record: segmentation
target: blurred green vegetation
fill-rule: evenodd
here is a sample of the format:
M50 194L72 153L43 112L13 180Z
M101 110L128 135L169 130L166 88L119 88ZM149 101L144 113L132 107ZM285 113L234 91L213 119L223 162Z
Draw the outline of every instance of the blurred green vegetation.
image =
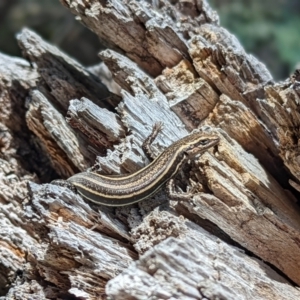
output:
M238 37L246 51L255 55L266 65L276 79L283 79L290 75L300 61L300 0L253 0L249 1L243 0L208 0L220 17L222 26ZM100 61L97 55L102 46L95 35L75 20L74 16L60 4L59 0L0 0L0 51L11 55L20 56L21 54L14 36L23 26L33 29L49 42L56 45L85 65L92 65Z
M221 25L237 36L247 52L255 55L268 67L275 79L284 79L292 73L300 62L300 0L253 0L249 1L241 0L208 0L214 9L216 9L220 17Z
M99 51L103 48L96 35L90 31L77 21L74 16L65 8L61 5L59 0L0 0L0 51L15 56L22 56L16 41L15 36L24 26L35 31L50 43L55 45L85 65L91 65L101 62L97 55Z

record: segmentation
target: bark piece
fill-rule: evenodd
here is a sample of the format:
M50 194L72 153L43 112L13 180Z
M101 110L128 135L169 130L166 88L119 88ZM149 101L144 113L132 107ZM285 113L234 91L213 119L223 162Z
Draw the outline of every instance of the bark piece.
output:
M200 76L206 80L209 84L220 92L228 96L232 99L238 100L255 110L256 104L255 102L257 97L264 97L264 92L263 87L272 81L272 78L266 67L253 56L246 54L236 38L224 29L210 24L205 24L200 27L200 35L191 38L189 52L193 60L194 67Z
M300 234L299 212L292 195L283 190L279 184L262 168L253 156L243 151L238 144L224 135L213 158L210 153L203 154L199 160L201 170L199 174L195 170L196 182L200 182L200 194L192 201L179 203L188 208L191 213L197 214L200 218L210 220L237 242L264 260L274 265L281 270L295 282L299 284L299 246L298 242Z
M300 179L300 171L298 143L299 143L299 133L300 115L298 109L299 97L300 93L299 82L294 80L295 81L289 79L286 82L277 84L273 86L268 86L265 88L266 92L266 99L259 99L258 103L260 110L260 116L268 126L269 130L276 139L279 144L278 146L279 154L285 165L293 176L294 176L299 184Z
M35 246L37 242L35 235L26 222L23 212L21 203L26 199L27 195L26 180L38 181L39 179L48 180L51 176L51 172L49 167L49 163L34 142L34 138L26 126L25 115L26 111L25 104L30 88L35 87L37 81L39 76L35 69L31 68L29 63L22 59L0 54L0 168L0 291L1 295L5 295L10 286L22 272L23 266L27 260L27 254L30 248ZM37 175L30 173L34 171Z
M48 158L41 150L39 146L36 142L35 136L31 133L27 127L25 118L26 110L26 100L29 95L29 90L35 87L39 79L39 75L35 69L31 67L29 63L23 59L11 57L0 53L0 88L1 92L0 99L0 153L1 157L11 163L15 168L15 175L22 177L22 172L27 173L26 170L32 173L36 173L42 181L47 180L53 177L53 171L50 166Z
M110 101L110 94L106 87L102 84L100 80L77 62L63 53L57 48L43 41L40 36L27 29L23 29L17 37L19 45L23 52L24 57L28 59L31 63L35 63L39 72L51 94L65 112L68 108L70 99L86 97L101 107L111 108L118 104Z
M288 282L260 260L249 257L239 250L219 240L201 228L187 222L185 237L178 239L171 237L150 249L137 261L117 277L108 282L106 289L107 295L113 299L200 299L280 299L297 299L300 295L299 291L290 286ZM173 223L178 222L176 217L169 215L169 219L173 219Z
M220 100L216 106L214 112L210 115L206 121L206 123L219 127L226 131L228 134L242 145L245 150L253 154L266 169L281 183L286 185L288 176L287 172L283 167L283 162L280 158L276 140L269 130L267 126L258 119L258 117L241 102L232 100L227 95L221 95Z
M171 108L183 121L188 129L191 130L198 127L201 123L210 113L218 101L219 97L209 84L197 75L192 65L187 61L181 61L178 65L171 69L165 69L162 75L156 78L156 84L165 94L169 102Z
M32 199L25 207L25 215L37 231L44 242L31 249L29 259L31 266L27 268L27 273L33 268L37 270L42 278L60 288L61 291L72 293L77 296L83 293L93 295L94 299L99 299L103 294L105 285L107 280L114 277L127 267L132 260L136 257L135 253L124 243L112 237L113 236L119 237L126 236L124 229L118 221L115 222L115 230L118 226L120 234L111 231L114 226L106 227L105 222L99 223L99 215L86 203L80 198L67 189L63 189L53 185L49 185L45 187L34 184L30 184L30 191L32 194ZM99 232L98 229L110 235L110 236ZM90 282L97 282L97 288L96 286ZM106 213L102 212L102 218Z
M69 9L79 18L82 23L98 35L103 40L113 48L121 50L132 60L136 62L139 66L151 74L155 76L159 75L164 67L171 67L180 62L183 58L188 56L185 36L195 32L197 27L204 22L218 23L218 18L205 1L199 1L188 8L188 5L172 4L165 1L160 2L159 7L163 12L159 15L155 9L156 4L153 6L137 1L126 1L122 2L114 0L104 2L100 1L95 1L88 4L78 1L69 1L61 0L61 3ZM177 27L181 27L182 34L178 33ZM188 15L194 18L185 17Z
M26 117L28 126L39 138L41 143L45 148L45 149L52 161L53 166L62 177L69 177L74 174L78 170L85 170L91 163L93 157L84 150L80 152L78 140L72 130L61 115L41 92L34 90L31 95L31 99Z
M90 114L83 114L79 122L76 123L70 119L70 124L76 128L80 128L87 137L83 135L75 136L74 132L68 127L61 113L63 112L62 107L66 110L69 106L69 102L72 96L85 95L90 96L93 101L99 104L97 98L101 93L100 88L106 89L97 78L88 72L76 62L61 53L58 49L46 43L38 36L34 33L28 30L24 30L19 36L19 41L27 55L37 65L37 69L46 83L48 87L43 86L44 83L39 82L38 91L33 92L31 101L28 101L29 110L27 114L27 123L32 131L39 137L40 143L47 153L51 161L53 168L63 177L68 177L80 170L86 170L94 161L96 153L104 155L107 148L112 148L113 142L117 142L116 131L120 136L124 135L124 129L121 130L120 124L115 123L114 128L108 125L106 129L102 125L102 132L98 132L92 129L90 125L91 121ZM72 105L69 111L70 116L76 113ZM103 100L102 106L111 107ZM95 110L91 101L89 110ZM110 115L112 120L113 113L106 110L106 113ZM103 115L94 127L103 121ZM104 112L99 107L98 112ZM60 124L64 126L57 126L54 124ZM89 88L92 84L95 88ZM108 95L106 91L105 97ZM61 106L57 105L59 102Z
M82 98L79 100L75 99L70 101L70 105L68 111L67 122L74 128L78 128L82 133L86 135L88 139L90 144L96 147L105 154L106 150L112 147L112 143L116 143L120 141L125 135L125 130L118 117L115 113L111 112L106 109L102 109L86 98Z
M66 1L61 1L63 5L70 9L73 13L79 17L82 23L96 33L100 38L113 46L123 50L125 52L135 61L152 74L159 74L162 68L161 64L150 53L146 40L146 34L144 26L136 19L129 8L118 1L111 1L103 3L99 1L92 2L87 5L81 2L73 3Z

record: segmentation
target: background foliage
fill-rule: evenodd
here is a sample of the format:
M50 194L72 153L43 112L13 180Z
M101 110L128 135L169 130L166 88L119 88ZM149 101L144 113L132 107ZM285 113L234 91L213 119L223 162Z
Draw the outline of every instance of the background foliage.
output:
M208 0L217 11L220 16L222 25L239 38L246 51L255 55L265 63L276 79L283 79L290 75L300 62L300 0L247 0ZM90 65L100 62L97 54L101 49L101 45L96 36L75 20L73 15L62 6L58 0L0 0L0 51L12 55L21 56L14 37L17 32L24 26L28 27L36 31L51 43L55 44L85 65Z
M99 62L100 60L96 55L102 47L96 35L80 24L70 12L61 5L59 0L0 0L0 52L16 56L21 56L19 48L15 39L15 35L25 26L35 31L39 34L46 40L64 50L69 55L74 57L82 63L86 65L91 65Z
M221 25L237 36L246 50L251 53L257 56L261 61L265 63L276 79L283 79L290 75L295 70L296 66L300 67L300 0L253 0L249 1L241 0L209 0L210 4L217 10L221 19Z

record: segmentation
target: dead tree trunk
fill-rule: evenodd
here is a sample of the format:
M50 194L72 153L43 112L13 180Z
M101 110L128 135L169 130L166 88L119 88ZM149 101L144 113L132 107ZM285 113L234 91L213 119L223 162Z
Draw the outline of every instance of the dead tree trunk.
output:
M104 63L88 70L56 48L48 44L32 31L24 29L17 38L25 60L0 55L0 148L0 283L2 299L278 299L300 299L300 242L300 213L297 201L300 189L299 112L300 81L299 73L281 83L275 83L265 66L254 57L246 53L236 38L219 25L218 17L205 1L99 1L60 0L79 20L105 42L108 48L99 54ZM165 127L152 146L157 153L195 128L209 125L221 138L220 144L186 167L175 182L185 190L197 185L194 197L185 202L170 201L164 191L138 204L120 208L109 208L91 204L69 190L48 183L55 177L65 178L91 167L103 174L121 174L136 171L148 163L140 146L156 121L163 121Z

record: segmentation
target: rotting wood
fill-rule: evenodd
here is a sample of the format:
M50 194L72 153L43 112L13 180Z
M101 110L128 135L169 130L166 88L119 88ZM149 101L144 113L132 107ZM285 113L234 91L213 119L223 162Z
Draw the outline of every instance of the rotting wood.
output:
M89 71L29 30L23 30L17 37L24 56L33 64L33 69L24 60L6 59L9 68L0 68L2 95L1 142L1 247L2 283L8 285L13 282L6 299L27 299L31 293L43 299L64 297L69 294L82 299L104 299L108 296L115 299L145 299L143 295L151 295L156 299L175 297L198 299L220 296L230 299L299 299L299 292L292 284L300 284L299 269L300 228L299 207L295 204L299 196L288 184L289 179L295 188L299 185L298 140L299 117L297 108L299 97L297 76L287 79L284 83L274 84L271 76L263 64L243 50L236 38L218 25L218 18L205 1L190 2L183 5L160 0L159 7L140 1L93 1L89 2L60 0L86 25L113 49L102 51L100 56L112 73L112 77L119 86L114 96L94 74L103 74L93 69ZM176 182L184 190L197 185L197 193L191 201L178 203L169 200L163 191L138 205L117 209L95 206L84 201L67 189L51 185L28 184L28 196L25 180L37 181L43 177L39 172L36 178L15 154L19 143L29 137L39 140L35 149L48 156L43 169L47 173L54 169L61 176L66 177L77 171L91 167L105 174L118 174L136 171L148 162L140 146L156 121L164 121L164 128L153 144L153 150L157 153L199 125L209 126L220 135L221 141L217 148L206 153L197 161L186 167ZM33 134L28 131L21 141L15 140L22 125L25 129L25 113L27 109L26 121ZM220 241L192 223L199 223L208 228L214 223L213 234L225 241ZM184 267L176 269L185 255L194 273ZM14 110L18 102L24 104L27 96L26 109ZM243 254L233 248L233 244L251 252ZM252 252L271 266L250 257ZM138 254L144 254L135 264L128 268L131 262L138 259ZM17 83L21 84L21 93L15 94ZM174 287L183 287L176 294ZM283 273L278 275L274 266Z
M208 299L288 299L296 299L300 296L300 292L290 286L288 282L268 266L255 258L250 258L240 250L225 243L196 225L166 211L155 209L145 218L143 223L133 230L135 236L141 248L147 245L149 250L121 274L109 282L107 286L108 294L115 299ZM161 243L157 232L160 228L164 228L167 236L172 231L172 238L161 237ZM156 237L157 241L151 240L151 237Z

